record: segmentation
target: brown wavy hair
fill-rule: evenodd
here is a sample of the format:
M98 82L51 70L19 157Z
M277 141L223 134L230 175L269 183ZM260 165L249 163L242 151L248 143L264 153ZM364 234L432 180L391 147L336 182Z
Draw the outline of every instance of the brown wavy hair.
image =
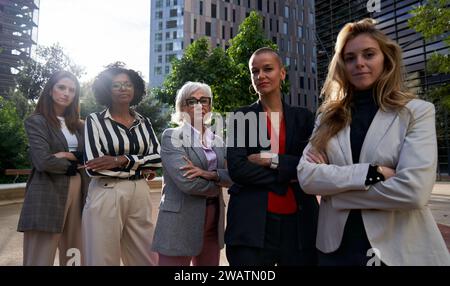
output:
M41 114L47 121L53 127L57 129L61 128L60 122L57 118L53 106L53 100L51 94L53 88L61 79L66 78L70 79L74 82L76 87L74 100L65 110L63 116L65 120L65 123L70 132L74 133L82 127L82 122L80 119L79 100L80 98L80 85L78 80L75 75L67 71L60 71L53 74L50 78L45 85L41 94L38 100L34 113L37 114Z
M341 130L351 123L351 102L354 89L346 75L346 69L343 56L345 46L348 41L362 34L367 34L373 39L377 41L384 56L384 70L373 86L375 97L378 105L383 111L392 110L397 110L401 108L416 96L408 92L404 85L404 77L402 57L402 51L398 44L392 40L374 26L376 23L374 19L367 18L360 21L346 24L339 33L337 39L335 47L335 53L329 65L327 78L321 91L321 96L325 99L317 111L320 116L320 123L313 135L310 141L313 147L319 151L325 150L329 140Z

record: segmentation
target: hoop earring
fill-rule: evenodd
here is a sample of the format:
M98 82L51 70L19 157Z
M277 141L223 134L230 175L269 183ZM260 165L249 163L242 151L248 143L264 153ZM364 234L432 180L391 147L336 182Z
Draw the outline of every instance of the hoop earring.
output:
M248 89L250 94L253 95L257 95L258 93L254 89L252 84L250 84Z

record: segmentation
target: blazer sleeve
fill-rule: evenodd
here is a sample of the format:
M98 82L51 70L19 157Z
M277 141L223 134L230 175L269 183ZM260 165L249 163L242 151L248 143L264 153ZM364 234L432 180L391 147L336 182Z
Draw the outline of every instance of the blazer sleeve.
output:
M312 147L311 143L309 143L304 150L303 155L300 160L297 167L297 175L299 183L304 192L308 194L321 195L332 195L353 190L365 191L365 180L367 175L369 164L365 163L356 164L341 166L330 164L321 164L311 163L306 160L306 154ZM319 125L320 117L316 120L315 129Z
M416 110L412 111L412 118L403 144L400 150L399 160L396 169L396 175L383 182L372 185L367 192L348 192L331 197L332 207L339 209L369 209L392 210L413 209L420 208L428 203L435 180L437 161L437 144L435 126L435 110L432 104L419 101L421 103Z
M297 180L297 166L301 157L296 155L288 154L279 154L278 178L278 182L289 182L293 180ZM304 150L314 127L314 117L313 113L308 110L304 110L301 118L297 119L299 124L303 124L302 130L296 130L295 132L302 132L302 139L304 139L300 145L295 147L300 150ZM293 131L286 130L286 132L293 132Z
M217 172L219 176L219 182L216 182L216 184L222 187L231 187L232 184L233 186L233 182L230 177L227 169L218 169Z
M249 154L247 148L238 145L238 136L244 136L248 137L249 128L247 125L244 132L238 132L237 128L238 124L235 118L233 133L234 131L233 141L228 143L234 144L227 147L227 158L229 175L234 182L240 185L253 185L268 186L266 185L277 183L277 172L274 170L260 166L249 161L247 157ZM246 142L250 138L245 138ZM239 110L234 113L240 112Z
M47 124L44 118L40 116L34 115L25 120L25 129L28 137L29 145L29 152L33 166L40 172L44 172L60 174L65 174L71 165L70 161L64 158L56 158L51 151L50 144L51 140L49 137Z
M180 168L187 163L183 160L183 156L188 156L182 144L182 140L177 136L173 129L166 129L163 133L161 143L161 157L164 173L164 174L172 179L179 190L190 195L207 196L213 196L218 194L218 188L215 182L199 177L194 179L189 179L184 177Z

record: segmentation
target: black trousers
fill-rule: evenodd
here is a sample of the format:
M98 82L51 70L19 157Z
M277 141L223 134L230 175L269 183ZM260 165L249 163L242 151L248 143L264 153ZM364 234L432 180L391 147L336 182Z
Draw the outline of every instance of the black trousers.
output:
M298 217L296 214L290 215L283 215L268 213L266 220L266 227L264 244L264 248L253 247L238 245L226 245L226 254L230 266L275 266L273 265L284 266L316 265L316 249L299 249L298 226Z

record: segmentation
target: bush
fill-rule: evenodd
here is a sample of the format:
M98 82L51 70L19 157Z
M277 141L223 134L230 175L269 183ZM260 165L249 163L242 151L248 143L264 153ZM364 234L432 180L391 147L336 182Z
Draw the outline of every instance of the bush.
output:
M13 103L1 97L0 98L0 170L12 168L14 169L27 168L30 166L26 152L27 141L23 125L22 117L20 118ZM5 177L1 171L0 178L0 183L12 182L15 178Z

